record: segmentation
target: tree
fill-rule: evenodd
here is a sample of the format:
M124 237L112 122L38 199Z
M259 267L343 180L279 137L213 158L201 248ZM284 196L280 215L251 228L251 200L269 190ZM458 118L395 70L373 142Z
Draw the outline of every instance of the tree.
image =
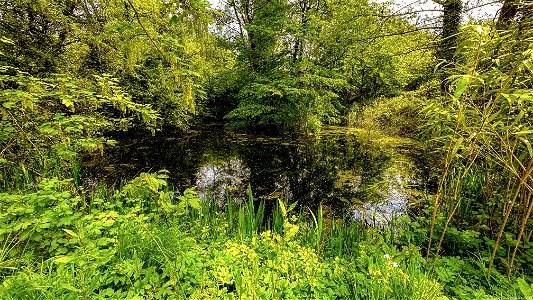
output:
M237 59L236 72L245 78L235 95L239 102L235 110L227 115L228 119L243 126L270 125L317 130L322 123L339 123L342 110L355 101L361 101L392 93L407 85L422 64L427 62L419 52L408 48L412 46L408 38L394 34L397 29L407 30L424 39L428 38L428 33L421 33L412 25L396 17L381 17L386 7L369 3L365 0L345 0L332 3L316 0L301 0L292 2L245 2L229 1L226 6L226 11L232 14L236 30L225 30L225 37L235 45ZM413 63L409 66L409 57L417 57L420 64ZM405 66L409 71L400 71Z
M78 8L76 0L59 1L51 0L27 1L19 0L0 1L0 36L10 39L12 43L0 43L0 48L4 55L0 60L2 64L8 64L35 75L40 75L59 71L62 57L68 46L74 42L72 22Z
M455 61L454 55L457 45L459 30L461 23L461 15L463 6L461 0L432 0L435 2L443 6L443 17L442 26L441 41L438 53L440 58L444 60L449 64L453 65L454 59Z
M503 6L502 7L498 16L497 25L498 29L503 29L509 26L511 22L512 22L517 14L518 10L518 5L517 1L513 0L504 0Z
M86 80L89 87L94 84L93 75L110 74L120 79L121 85L129 91L135 101L152 105L164 115L164 124L185 128L195 114L197 100L205 99L205 88L207 75L217 68L218 49L207 29L212 13L204 1L169 1L109 0L105 1L89 0L45 0L31 1L12 0L3 2L0 6L0 34L14 43L0 45L3 55L3 63L38 76L45 77L52 73L67 73Z

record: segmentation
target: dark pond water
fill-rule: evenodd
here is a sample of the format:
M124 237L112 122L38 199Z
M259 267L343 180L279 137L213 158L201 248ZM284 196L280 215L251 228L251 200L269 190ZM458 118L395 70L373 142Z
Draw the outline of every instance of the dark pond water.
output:
M319 135L289 135L243 134L226 130L220 125L211 125L192 129L185 134L168 132L154 136L132 137L118 139L119 146L106 150L105 157L95 157L86 161L84 179L87 185L101 180L112 184L117 178L130 179L142 172L154 172L161 169L170 171L169 183L179 190L197 185L199 196L209 196L220 204L224 204L226 189L237 202L244 199L248 185L252 188L255 199L273 202L280 197L315 210L320 202L337 216L350 215L357 217L364 213L380 219L389 219L392 214L404 214L409 195L405 187L416 188L422 180L417 158L419 154L413 144L394 141L390 143L366 138L364 132L355 132L347 128L337 127L324 128Z

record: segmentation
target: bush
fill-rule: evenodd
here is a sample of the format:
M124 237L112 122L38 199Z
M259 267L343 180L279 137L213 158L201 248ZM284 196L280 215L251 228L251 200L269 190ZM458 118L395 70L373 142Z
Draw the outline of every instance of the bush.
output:
M0 145L3 149L0 153L0 182L7 189L17 186L20 177L26 177L26 182L40 181L33 176L45 175L51 171L53 175L59 175L66 170L70 171L79 153L83 151L102 151L105 144L114 144L102 136L103 131L116 130L126 130L138 121L151 130L155 130L158 114L148 105L136 104L118 85L115 79L105 76L95 76L95 82L98 86L99 93L81 86L88 84L64 75L57 75L51 78L36 78L13 68L2 66L0 70L0 129Z
M392 135L406 137L414 137L418 131L421 120L420 113L421 106L424 105L424 97L415 92L406 92L398 96L391 98L379 98L370 104L362 108L358 113L354 106L348 116L349 126L359 126L368 129L377 130Z

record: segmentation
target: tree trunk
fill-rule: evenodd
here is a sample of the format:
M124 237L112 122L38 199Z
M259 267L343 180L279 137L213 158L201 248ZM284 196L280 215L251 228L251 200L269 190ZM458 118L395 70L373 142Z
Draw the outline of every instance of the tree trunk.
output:
M518 1L514 0L505 0L503 5L500 11L497 22L497 29L504 30L502 29L507 29L512 22L516 16L518 11Z
M455 60L454 55L457 45L459 29L461 22L462 4L460 0L446 0L443 4L444 11L443 20L442 40L441 41L439 53L440 58L446 60L450 66L453 66Z
M441 80L441 91L445 94L447 86L446 80L450 72L448 71L455 66L455 57L454 55L457 47L459 28L461 24L461 16L463 7L461 0L432 0L435 2L443 6L443 19L441 39L437 55L438 57L446 62L441 65L441 70L440 74Z

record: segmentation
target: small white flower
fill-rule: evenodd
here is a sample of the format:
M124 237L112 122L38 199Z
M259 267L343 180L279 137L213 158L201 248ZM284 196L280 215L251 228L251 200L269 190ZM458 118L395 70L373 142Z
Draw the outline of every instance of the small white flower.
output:
M391 256L388 254L384 254L384 258L389 259L391 259Z
M528 139L524 139L523 142L527 144L528 142L529 144L529 140Z
M394 262L392 262L392 266L395 268L399 267L398 266L398 263Z

